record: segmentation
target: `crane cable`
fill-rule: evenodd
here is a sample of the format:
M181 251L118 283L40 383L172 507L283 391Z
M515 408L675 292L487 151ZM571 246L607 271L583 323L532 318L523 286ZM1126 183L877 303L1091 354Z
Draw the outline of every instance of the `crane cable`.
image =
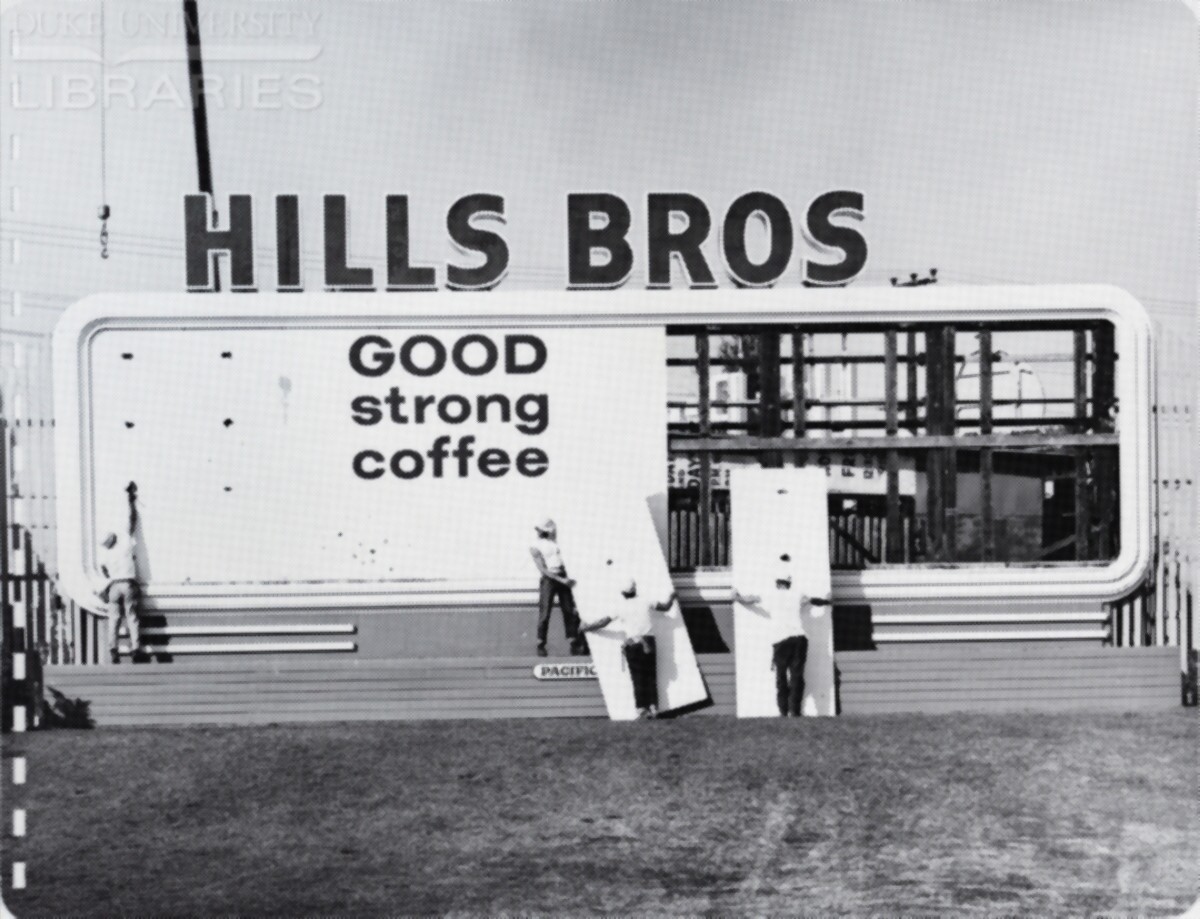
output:
M112 211L108 203L107 184L106 67L106 47L105 0L98 0L99 10L100 42L100 84L99 99L100 121L100 157L101 191L102 202L97 213L101 223L99 238L101 259L109 259L109 243L108 221Z

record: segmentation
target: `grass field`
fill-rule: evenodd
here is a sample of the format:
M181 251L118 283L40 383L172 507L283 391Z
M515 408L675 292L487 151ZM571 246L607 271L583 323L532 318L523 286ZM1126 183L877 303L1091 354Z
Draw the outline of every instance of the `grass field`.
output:
M694 913L1015 915L1178 914L1197 898L1200 857L1199 723L1193 709L1157 716L886 716L824 720L741 722L720 717L633 724L565 720L60 731L6 737L4 756L26 755L30 781L8 796L29 813L28 837L6 842L4 877L14 856L28 864L28 888L4 893L17 915L261 915L441 913Z

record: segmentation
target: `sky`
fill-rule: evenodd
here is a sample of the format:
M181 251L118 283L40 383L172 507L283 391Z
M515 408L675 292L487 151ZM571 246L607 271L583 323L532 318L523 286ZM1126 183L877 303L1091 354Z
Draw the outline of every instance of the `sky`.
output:
M1191 309L1196 287L1196 67L1194 18L1177 2L946 3L917 0L903 4L811 2L680 3L478 2L202 3L207 75L225 83L209 111L215 192L256 195L263 271L270 271L270 195L299 193L313 288L319 287L320 195L336 191L349 196L352 254L381 266L384 195L410 194L414 258L437 263L456 256L443 224L452 201L481 190L505 195L511 267L503 286L565 287L565 194L609 190L634 208L635 286L645 285L644 200L650 191L688 191L704 199L717 221L738 194L760 188L781 197L797 220L814 196L838 187L863 192L868 259L860 284L937 266L948 283L1109 281L1166 308ZM197 186L178 3L113 0L19 3L6 10L3 64L18 88L4 94L4 134L19 136L19 159L5 143L3 233L24 238L19 265L6 258L3 289L61 302L100 289L182 289L182 194ZM105 110L104 153L112 258L96 258L102 146L99 107L68 98L67 80L99 80L100 6L104 6L106 77L121 87ZM795 262L780 285L800 282ZM715 233L705 250L719 266Z

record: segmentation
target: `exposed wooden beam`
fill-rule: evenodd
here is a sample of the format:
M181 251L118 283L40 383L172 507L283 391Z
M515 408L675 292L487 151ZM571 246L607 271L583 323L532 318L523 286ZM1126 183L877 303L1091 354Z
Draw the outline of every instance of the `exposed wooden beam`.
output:
M926 459L926 492L927 500L926 515L928 523L929 554L934 561L945 560L945 527L946 523L945 502L945 453L939 448L929 453ZM944 327L939 326L927 330L925 352L926 431L929 436L944 437L943 378L943 365L945 354L943 335Z
M699 458L699 492L698 525L700 541L699 564L705 566L713 564L712 549L712 493L711 489L712 461L710 453L704 451ZM703 330L695 337L699 394L699 431L702 438L711 437L710 362L710 338L707 331Z
M1076 560L1084 561L1090 558L1090 539L1091 515L1088 476L1088 449L1084 444L1075 449L1075 552ZM1085 432L1091 423L1088 417L1087 368L1087 332L1081 328L1074 331L1074 388L1076 431Z
M758 337L759 377L759 436L770 438L778 437L782 432L782 419L780 361L780 336L778 328L761 333ZM782 465L782 456L772 451L759 458L764 467L778 467Z
M1023 432L1011 434L973 435L922 435L891 438L884 436L809 439L803 445L804 450L832 452L851 452L894 449L902 451L955 447L964 451L986 447L1005 449L1028 448L1061 448L1117 446L1118 434L1047 434ZM762 450L794 450L798 445L793 437L764 438L749 436L702 438L682 434L670 436L669 442L671 450L678 452L709 450L719 452L750 452Z
M944 450L943 483L943 499L946 518L945 531L945 560L954 562L957 557L958 516L957 495L957 460L956 441L953 437ZM942 367L942 434L953 436L956 432L956 382L957 370L956 347L956 330L954 326L947 326L943 330L944 357Z
M884 553L886 562L897 562L903 554L899 489L899 452L891 448L886 455L886 521L887 529ZM885 429L888 436L895 437L898 431L898 394L897 331L889 330L885 335Z
M1115 382L1115 365L1116 361L1114 328L1111 323L1101 322L1094 329L1094 351L1092 417L1093 430L1104 432L1114 431L1116 427L1115 416L1116 401ZM1098 524L1095 550L1098 560L1108 560L1114 555L1114 527L1118 491L1117 460L1114 450L1101 449L1093 452L1093 466Z
M995 528L993 498L993 453L991 448L983 448L980 452L981 506L981 557L984 562L995 558ZM992 435L993 391L992 335L990 330L982 329L979 336L980 410L980 430L983 435Z
M905 360L907 383L906 420L908 429L914 434L918 432L920 423L919 418L917 391L918 374L917 367L920 359L917 354L917 337L915 332L910 330L906 336L907 351Z
M805 438L807 431L806 371L804 356L804 334L802 325L793 326L791 333L792 347L792 434L798 439ZM803 451L795 451L794 464L799 467L805 465L806 459Z

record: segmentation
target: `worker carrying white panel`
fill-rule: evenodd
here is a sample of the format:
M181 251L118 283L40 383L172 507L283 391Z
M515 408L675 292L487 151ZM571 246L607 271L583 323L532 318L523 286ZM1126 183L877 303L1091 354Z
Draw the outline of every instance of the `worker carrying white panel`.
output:
M644 505L613 509L601 520L579 521L564 529L561 538L570 563L578 612L611 720L651 718L705 701L708 696L648 507Z
M826 475L823 469L792 468L778 469L742 468L731 471L732 562L737 711L739 717L835 715L833 642Z

